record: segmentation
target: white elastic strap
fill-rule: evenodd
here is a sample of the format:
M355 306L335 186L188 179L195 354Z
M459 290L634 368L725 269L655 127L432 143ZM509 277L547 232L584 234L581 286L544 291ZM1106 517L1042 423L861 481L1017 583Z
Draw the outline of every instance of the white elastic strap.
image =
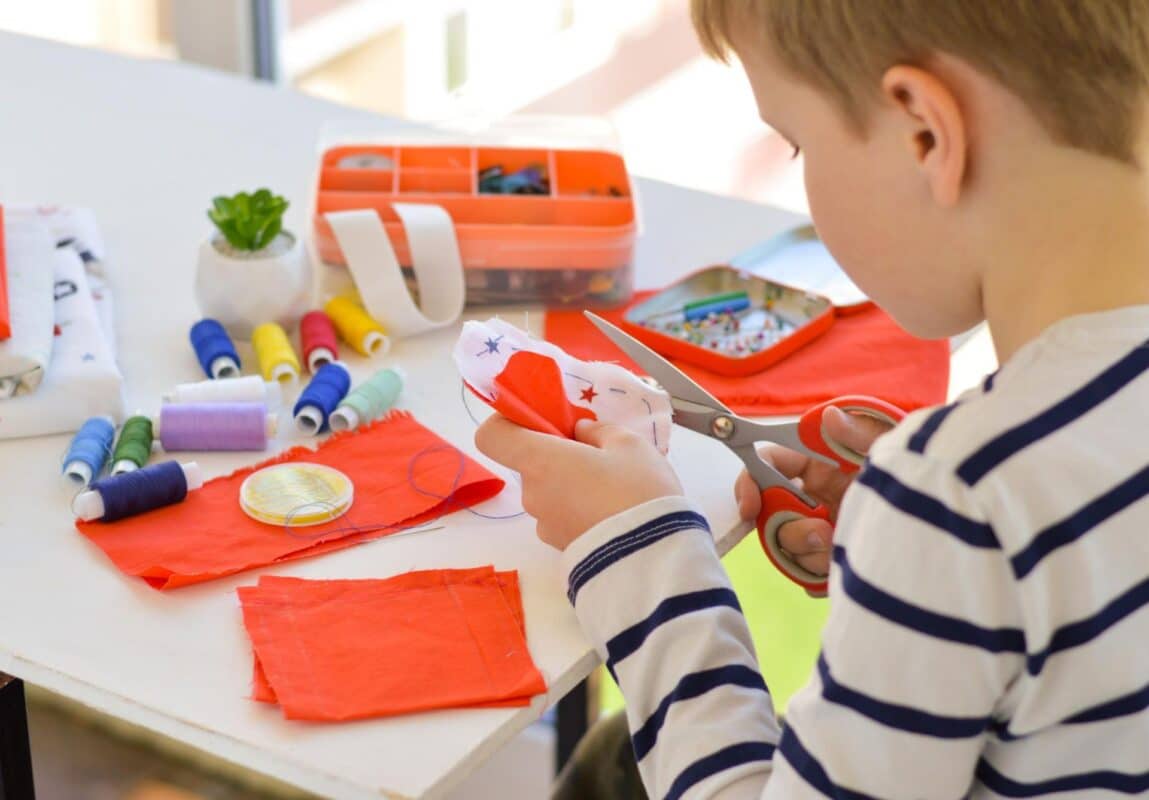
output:
M393 208L403 224L411 254L412 266L418 284L421 308L414 301L403 279L402 270L384 226L374 210L361 210L325 213L359 292L363 304L370 315L384 324L392 334L403 337L450 325L461 316L465 300L465 282L462 263L452 219L441 206L395 203Z

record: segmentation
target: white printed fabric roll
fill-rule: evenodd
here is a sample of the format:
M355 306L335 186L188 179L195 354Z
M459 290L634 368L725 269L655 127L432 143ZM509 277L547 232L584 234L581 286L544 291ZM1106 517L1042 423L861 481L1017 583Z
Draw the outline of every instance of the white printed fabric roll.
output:
M0 439L73 432L89 417L105 414L117 420L124 418L123 380L115 361L111 308L112 297L105 278L106 260L93 216L85 209L43 208L14 208L5 206L5 220L39 219L47 228L55 245L44 265L53 280L54 332L51 355L38 390L31 394L0 400Z
M51 356L54 336L53 269L56 247L47 225L39 219L9 212L4 217L5 254L12 336L0 342L0 399L31 392L39 386Z

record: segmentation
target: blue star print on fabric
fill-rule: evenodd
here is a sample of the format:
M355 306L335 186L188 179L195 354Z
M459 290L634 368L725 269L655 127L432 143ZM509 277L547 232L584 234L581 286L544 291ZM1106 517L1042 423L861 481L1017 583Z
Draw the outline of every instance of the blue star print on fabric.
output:
M492 338L488 338L484 344L487 350L481 351L476 355L481 356L489 354L494 354L499 352L499 343L504 337L502 335Z

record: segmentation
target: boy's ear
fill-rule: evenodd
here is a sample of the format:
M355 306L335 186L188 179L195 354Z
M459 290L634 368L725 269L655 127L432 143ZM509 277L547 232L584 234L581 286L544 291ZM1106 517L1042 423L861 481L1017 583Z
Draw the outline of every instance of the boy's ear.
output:
M882 93L904 116L911 135L909 145L911 152L926 176L935 202L944 206L952 206L959 200L966 173L968 138L967 121L951 89L933 73L918 67L899 65L886 70L881 83Z

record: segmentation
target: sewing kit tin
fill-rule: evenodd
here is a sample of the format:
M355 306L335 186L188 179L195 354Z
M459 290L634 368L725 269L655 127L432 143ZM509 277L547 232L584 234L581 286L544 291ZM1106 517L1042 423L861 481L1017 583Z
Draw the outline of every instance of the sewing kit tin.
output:
M622 304L631 297L633 252L640 226L633 186L610 126L600 121L577 118L512 118L496 126L404 139L385 131L327 130L321 138L319 172L315 183L313 229L316 251L324 263L342 265L345 259L323 213L365 209L375 210L385 226L408 281L412 283L410 248L393 202L442 206L452 218L465 272L467 304L531 302L555 306L605 306Z
M728 376L744 376L762 371L825 333L835 320L834 304L824 296L776 282L727 265L703 268L627 309L621 325L629 333L661 354Z

